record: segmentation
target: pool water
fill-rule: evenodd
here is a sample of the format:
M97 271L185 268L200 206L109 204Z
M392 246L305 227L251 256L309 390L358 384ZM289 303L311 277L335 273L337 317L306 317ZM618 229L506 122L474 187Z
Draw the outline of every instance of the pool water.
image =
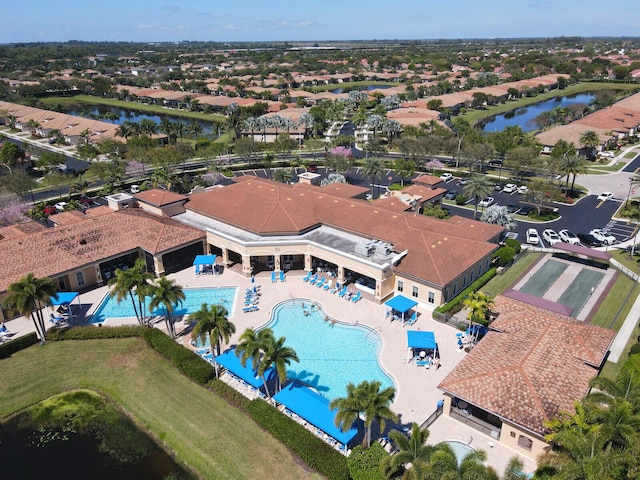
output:
M449 445L453 450L456 456L458 464L460 464L463 459L466 455L475 451L474 448L464 443L457 441L448 441L444 442Z
M286 337L285 345L295 350L300 362L292 362L287 371L289 379L297 379L313 387L322 395L330 400L346 396L346 386L351 381L355 386L364 381L381 381L381 389L395 386L392 378L382 370L377 359L382 345L382 339L376 331L366 326L346 324L339 321L332 325L318 304L306 301L290 300L279 304L273 311L271 320L264 328L271 328L277 338Z
M230 317L233 313L234 301L237 289L236 287L224 287L226 288L183 289L186 298L181 305L174 307L174 315L183 315L195 312L200 309L203 303L210 305L221 305L225 307L229 313ZM102 323L111 318L135 318L135 312L130 297L119 303L107 294L100 304L91 318L91 323ZM164 314L162 307L150 313L155 316ZM147 311L149 315L149 299L148 298L146 303Z

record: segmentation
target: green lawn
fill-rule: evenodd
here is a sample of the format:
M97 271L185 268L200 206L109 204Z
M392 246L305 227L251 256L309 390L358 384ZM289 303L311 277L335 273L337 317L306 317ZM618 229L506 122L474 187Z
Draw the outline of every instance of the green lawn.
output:
M503 292L509 287L536 261L540 258L541 254L535 253L529 253L523 257L501 275L497 275L483 287L480 290L489 296L494 297L498 294Z
M195 384L177 372L175 368L144 344L142 338L49 342L44 346L34 346L14 354L11 358L0 360L0 368L3 372L0 384L0 419L60 392L76 388L90 388L110 396L140 425L144 427L184 465L192 469L202 478L221 479L269 479L274 478L305 479L322 477L303 470L285 447L260 428L248 417L211 392Z

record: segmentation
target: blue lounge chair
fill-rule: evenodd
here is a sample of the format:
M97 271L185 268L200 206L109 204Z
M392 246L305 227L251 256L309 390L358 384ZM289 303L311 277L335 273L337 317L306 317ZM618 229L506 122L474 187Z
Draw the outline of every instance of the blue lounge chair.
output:
M339 293L338 291L337 295L340 297L344 297L347 292L347 286L345 285Z
M351 299L352 302L356 303L360 300L361 296L361 292L359 291L358 291L355 296L354 295Z
M427 368L429 368L431 364L431 360L432 359L428 358L421 359L423 358L416 360L416 366L423 366Z
M277 272L273 271L271 273L271 281L272 283L276 283L277 282L276 273Z
M311 275L311 271L309 271L306 276L301 279L305 282L307 282L311 279L312 273Z
M246 313L254 312L259 310L258 306L257 305L253 305L253 306L243 308L243 312Z
M328 291L331 289L332 285L332 280L330 280L327 282L322 286L323 290Z
M340 282L337 282L335 287L330 289L329 292L333 294L334 294L340 291L341 287L341 286Z
M412 315L409 319L405 321L403 325L412 326L417 320L417 312L414 311Z
M280 271L279 274L279 281L281 282L285 282L286 280L285 274L284 271Z
M321 280L315 284L316 287L321 288L324 284L326 280L326 278L325 277L321 277Z
M314 274L314 275L309 282L312 285L314 285L319 279L317 274Z
M303 278L303 281L308 282L310 282L317 278L317 274L311 275L311 272L309 272L306 277Z

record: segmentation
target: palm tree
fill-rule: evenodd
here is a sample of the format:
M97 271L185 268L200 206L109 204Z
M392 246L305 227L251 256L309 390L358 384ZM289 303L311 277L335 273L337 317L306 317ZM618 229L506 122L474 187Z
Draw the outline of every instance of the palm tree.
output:
M265 345L265 354L258 369L259 374L262 374L272 366L276 372L276 394L287 381L287 368L292 361L299 362L296 352L292 348L284 346L285 337L281 337L276 340L274 337L270 337L268 342Z
M597 133L593 130L589 130L583 132L580 136L579 141L581 145L586 148L592 150L594 149L602 143Z
M283 183L287 183L291 182L292 178L292 174L290 170L283 168L282 168L275 170L275 171L272 176L273 180L279 182Z
M200 123L196 121L189 123L188 129L193 138L196 139L203 133L204 129Z
M348 430L359 416L362 414L366 430L362 445L370 446L372 424L378 421L380 432L384 431L386 424L386 420L397 422L398 418L396 414L390 410L389 406L395 397L395 388L388 387L380 391L381 381L364 381L357 386L350 382L347 386L347 397L333 399L329 406L330 409L338 408L334 423L344 431Z
M146 265L143 259L137 259L133 267L126 270L117 269L114 276L107 282L111 289L110 294L111 298L115 298L118 303L122 302L128 295L131 300L135 314L139 324L144 326L145 318L142 305L145 297L138 294L144 291L143 286L147 284L152 277L150 273L146 272ZM138 301L136 305L136 296Z
M46 331L44 317L42 310L45 306L51 306L51 297L57 298L56 287L55 281L48 277L42 278L35 277L33 273L29 273L17 282L10 284L7 290L8 294L4 301L4 305L7 309L16 310L23 316L30 315L35 327L35 330L43 344L45 341L45 333Z
M228 312L222 305L213 305L210 307L204 302L200 309L189 316L189 323L195 323L192 333L192 338L198 338L203 344L208 334L210 343L215 356L219 356L221 352L221 344L222 340L228 343L231 337L236 331L235 325L227 320ZM216 363L216 375L219 376L219 367Z
M372 181L371 183L372 193L373 198L374 192L375 178L382 175L384 171L383 168L382 159L375 157L371 158L367 158L365 165L363 169L363 175L366 176L371 177Z
M175 129L174 123L167 117L162 117L159 126L159 130L166 135L170 143L175 143L176 134Z
M492 190L492 185L488 178L483 175L475 173L469 176L467 182L463 190L466 196L474 198L475 207L474 212L474 220L476 219L479 199L488 195Z
M186 298L181 286L177 285L174 280L169 280L163 275L153 283L149 308L152 311L162 306L164 309L164 316L168 332L171 338L176 338L175 327L172 316L175 305L182 305L182 301Z
M483 325L487 325L490 311L493 301L491 297L479 291L469 294L463 301L464 306L469 309L468 318L472 324L475 323L479 323Z
M623 367L618 373L614 380L602 375L593 378L590 382L590 386L594 389L585 397L585 402L608 406L614 399L623 399L631 402L634 408L634 413L640 414L640 380L633 368Z
M262 379L264 384L266 393L270 398L270 393L268 387L267 380L264 376L266 369L261 369L262 360L268 345L275 341L274 335L272 330L268 328L257 331L251 328L247 328L239 338L240 342L236 348L236 354L240 359L242 365L246 367L247 361L251 360L252 365Z
M571 189L573 190L576 178L578 174L586 173L586 167L584 161L582 157L571 155L567 155L569 156L565 156L560 166L560 171L566 175L566 185L565 190L567 194L568 192L569 175L572 175L572 184Z

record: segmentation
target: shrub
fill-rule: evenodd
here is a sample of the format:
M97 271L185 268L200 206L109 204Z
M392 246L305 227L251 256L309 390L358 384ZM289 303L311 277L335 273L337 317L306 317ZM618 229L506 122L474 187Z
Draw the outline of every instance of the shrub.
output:
M267 403L260 399L256 399L249 403L248 408L249 413L256 422L298 455L312 468L332 480L349 480L350 476L346 458L341 454L305 428Z
M125 326L114 327L101 327L97 328L93 326L82 326L60 329L50 329L46 335L47 339L52 341L71 340L101 339L114 338L140 337L147 328L139 326Z
M507 238L505 242L506 246L509 247L513 248L515 255L519 254L521 251L521 244L518 240L510 238Z
M397 183L392 183L394 184L389 185L388 190L397 191L401 190L404 188L401 184Z
M455 197L456 206L457 205L462 205L466 204L467 199L464 195L460 194Z
M144 329L142 336L146 343L167 359L184 374L199 384L204 385L214 377L214 367L194 352L182 346L158 329Z
M223 398L231 405L245 412L247 412L250 400L242 394L229 385L222 381L214 378L213 380L209 381L207 385L212 391L222 398Z
M10 357L14 353L29 347L39 342L36 332L30 333L4 343L0 344L0 359Z
M444 305L438 307L433 311L440 313L446 313L451 311L458 312L462 306L462 302L468 295L477 291L492 279L496 274L496 268L492 267L486 272L472 283L455 297Z
M503 246L494 252L493 257L496 262L498 266L503 266L507 264L512 261L515 255L515 252L513 248L509 246Z
M631 356L640 353L640 343L634 343L636 344L632 345L629 351L629 356Z
M389 455L380 444L376 442L368 449L364 449L360 446L355 446L347 460L350 474L353 480L384 480L385 476L380 470L381 459Z

